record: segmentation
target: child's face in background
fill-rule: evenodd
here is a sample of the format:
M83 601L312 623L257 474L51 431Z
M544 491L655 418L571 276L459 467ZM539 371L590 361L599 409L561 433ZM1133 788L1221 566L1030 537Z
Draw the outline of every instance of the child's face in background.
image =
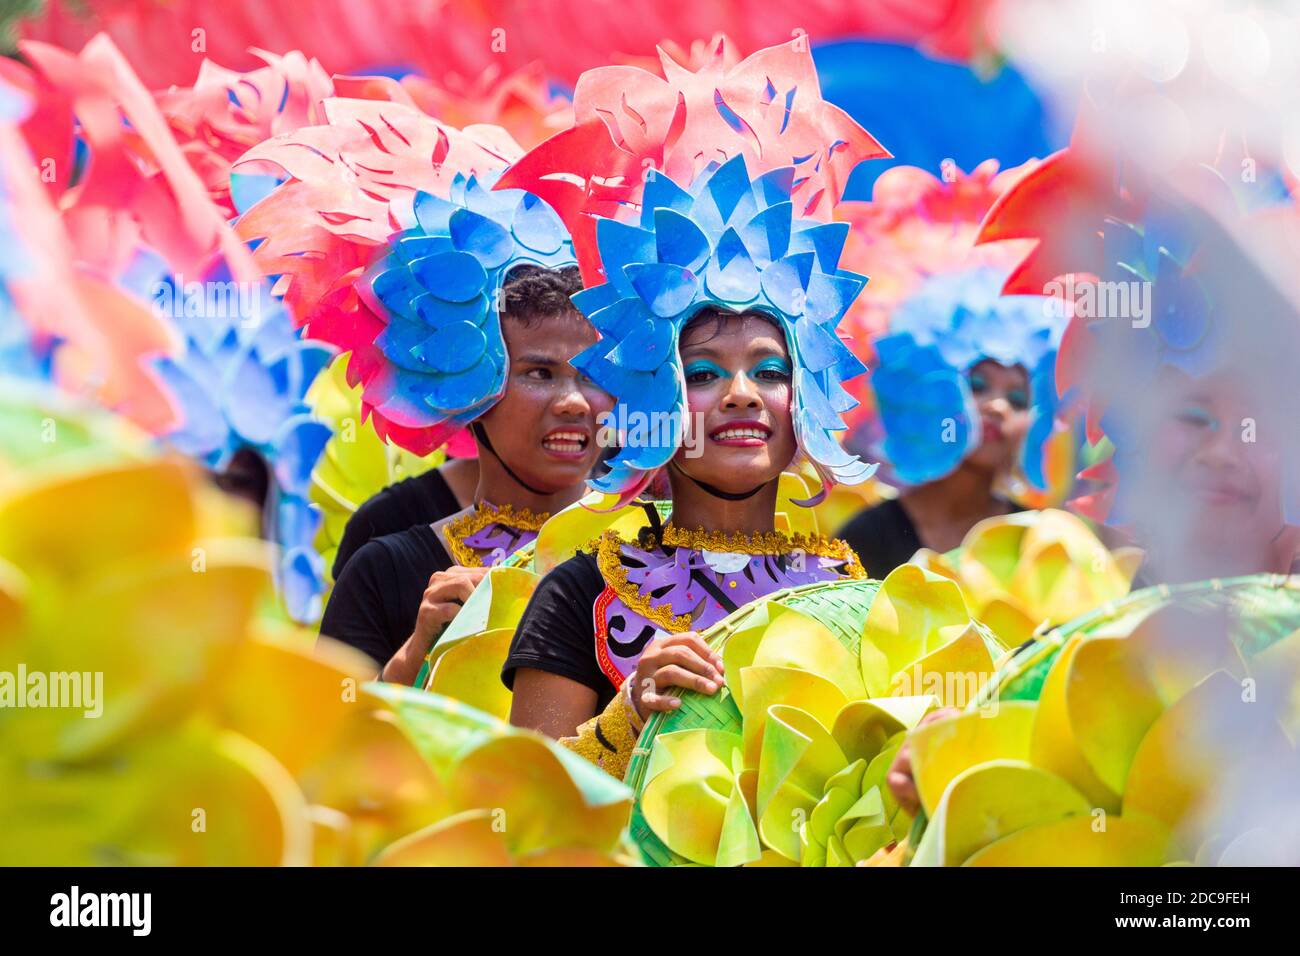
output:
M1282 458L1281 443L1289 439L1275 411L1237 378L1221 374L1195 380L1175 370L1164 371L1151 392L1150 443L1141 459L1148 464L1139 483L1143 497L1138 514L1151 545L1168 558L1223 577L1257 571L1258 557L1274 549L1284 527L1281 498Z

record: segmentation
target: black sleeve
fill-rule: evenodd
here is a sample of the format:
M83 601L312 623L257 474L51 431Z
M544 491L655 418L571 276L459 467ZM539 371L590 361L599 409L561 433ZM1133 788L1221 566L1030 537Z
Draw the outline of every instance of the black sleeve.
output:
M343 642L370 656L382 668L401 644L393 645L393 612L396 575L388 551L375 540L363 545L347 563L335 584L320 623L320 634Z
M610 697L613 688L597 663L595 645L594 604L605 586L593 556L580 553L550 571L537 586L517 626L502 674L504 684L512 689L515 671L520 668L530 668L564 676L591 688L602 698Z
M340 578L344 569L353 556L368 542L378 536L374 519L375 513L383 510L386 496L382 491L362 504L346 523L343 535L338 548L331 573L332 578L337 582Z

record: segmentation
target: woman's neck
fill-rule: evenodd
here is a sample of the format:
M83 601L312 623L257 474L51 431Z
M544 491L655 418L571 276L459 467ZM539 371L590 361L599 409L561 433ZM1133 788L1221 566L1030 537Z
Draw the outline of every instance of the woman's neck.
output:
M774 479L753 495L743 500L733 501L711 495L688 479L676 473L670 473L673 503L671 521L675 527L687 530L701 529L716 532L754 534L774 531L778 481Z
M921 512L939 521L956 521L969 518L981 519L1006 510L993 493L995 474L963 464L950 474L942 478L903 490L899 497L910 511Z
M1006 512L1006 506L993 495L994 474L963 464L953 473L941 479L905 490L898 500L914 526L920 545L944 553L961 544L968 532L980 521Z

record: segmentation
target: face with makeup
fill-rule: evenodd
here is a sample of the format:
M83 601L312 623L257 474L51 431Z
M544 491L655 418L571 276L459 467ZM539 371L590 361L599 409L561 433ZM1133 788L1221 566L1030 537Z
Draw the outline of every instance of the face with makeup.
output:
M689 420L698 449L698 458L679 450L674 464L698 482L709 484L729 494L742 494L774 480L792 463L796 450L791 413L792 393L792 368L784 335L775 321L756 313L737 315L710 311L695 317L683 330L679 344L685 377Z
M1030 421L1028 375L1022 366L1004 366L991 359L985 359L971 367L968 373L970 389L980 415L981 443L967 458L965 462L982 470L1000 474L1010 472L1016 464Z
M1146 472L1136 480L1143 494L1139 515L1167 552L1188 549L1204 558L1222 559L1218 574L1249 573L1258 556L1271 550L1283 529L1280 486L1281 460L1277 443L1284 433L1260 401L1251 399L1248 389L1226 374L1197 380L1166 368L1150 394L1152 422Z
M502 328L510 360L504 396L479 420L501 460L524 481L543 493L556 494L585 482L601 451L596 441L597 417L612 410L613 399L570 364L570 359L597 340L595 329L577 312L572 310L545 316L503 317Z

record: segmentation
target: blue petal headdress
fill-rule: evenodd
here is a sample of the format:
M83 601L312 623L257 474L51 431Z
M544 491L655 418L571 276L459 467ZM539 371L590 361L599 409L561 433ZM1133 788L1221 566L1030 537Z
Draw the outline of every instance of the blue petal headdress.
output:
M499 318L500 290L510 270L525 263L553 269L576 264L570 238L556 213L540 199L522 190L491 190L500 172L483 176L455 177L448 200L423 192L416 194L409 209L399 214L404 228L390 240L390 253L370 268L357 287L363 300L387 326L372 340L386 361L369 376L363 370L364 402L401 429L466 425L489 409L504 391L508 361Z
M751 181L742 155L736 157L701 176L689 191L654 171L645 185L638 224L600 218L595 235L607 282L574 295L574 300L603 338L575 358L573 363L616 399L615 417L623 421L668 422L670 441L631 442L611 463L610 473L591 483L596 489L625 497L638 491L680 446L686 415L685 380L677 344L685 323L705 307L762 311L778 321L785 335L793 368L793 422L797 443L823 477L823 492L834 483L858 483L875 469L844 449L831 433L845 429L841 414L857 404L841 383L866 370L834 330L867 279L837 267L849 225L796 218L790 198L794 169L777 169Z
M284 308L259 289L256 316L237 308L217 307L206 290L220 289L223 283L210 282L191 287L163 284L154 304L172 314L186 344L182 355L155 360L157 370L179 404L183 425L165 440L218 472L225 469L238 451L251 448L267 462L273 491L267 504L271 538L282 547L275 579L290 615L299 622L310 623L320 617L325 565L313 544L321 519L318 507L309 501L311 472L333 432L329 426L313 417L304 396L333 353L329 347L299 339Z
M885 438L883 450L895 474L910 485L935 480L951 473L980 442L979 416L967 377L970 367L987 358L1006 366L1022 365L1030 378L1031 423L1022 451L1022 467L1027 481L1041 489L1048 487L1043 465L1043 446L1052 433L1058 403L1055 379L1056 354L1067 317L1059 298L1000 294L1007 274L987 266L931 278L893 311L889 333L875 342L879 365L872 373L871 381Z

